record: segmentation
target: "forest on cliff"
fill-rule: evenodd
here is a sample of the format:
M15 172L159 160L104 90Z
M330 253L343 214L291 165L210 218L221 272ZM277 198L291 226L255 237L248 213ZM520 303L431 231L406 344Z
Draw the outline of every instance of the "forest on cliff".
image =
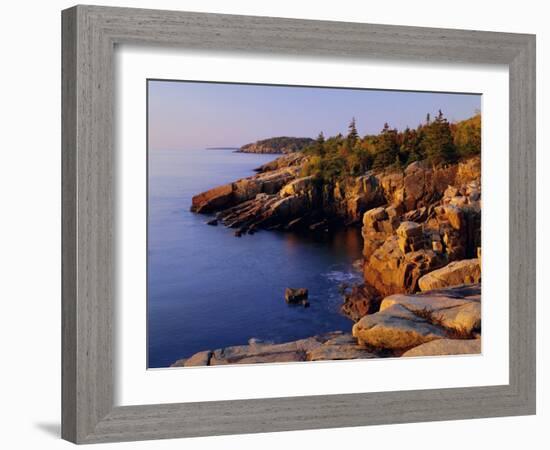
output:
M416 161L425 160L432 165L455 163L461 159L480 154L481 148L481 114L479 113L468 119L452 124L444 116L440 110L438 114L432 121L428 113L425 123L421 124L415 129L407 128L401 132L386 123L379 134L360 137L357 131L356 120L352 119L346 136L340 134L327 138L321 132L315 141L303 150L309 158L304 167L303 176L311 175L326 182L330 182L360 175L371 169L395 168L400 169Z

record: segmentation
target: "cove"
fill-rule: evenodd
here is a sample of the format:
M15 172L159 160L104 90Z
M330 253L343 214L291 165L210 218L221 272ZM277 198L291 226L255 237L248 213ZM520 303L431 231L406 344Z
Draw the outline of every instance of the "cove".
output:
M277 155L236 153L228 149L157 150L151 149L148 156L147 302L148 368L167 367L178 359L186 358L202 350L247 344L250 338L277 343L286 342L332 331L350 331L352 322L339 312L342 301L339 284L360 282L362 278L352 263L361 257L362 241L359 229L347 228L329 236L272 231L263 231L237 238L229 228L205 225L211 217L189 211L192 196L219 185L252 175L256 167L274 159ZM283 301L285 287L305 287L309 289L310 307L290 306Z

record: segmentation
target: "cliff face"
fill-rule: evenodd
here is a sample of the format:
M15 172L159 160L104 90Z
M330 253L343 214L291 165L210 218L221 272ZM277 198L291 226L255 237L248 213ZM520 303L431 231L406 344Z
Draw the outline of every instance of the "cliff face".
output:
M276 137L257 141L257 142L244 145L237 151L247 153L283 154L297 152L303 149L307 146L313 143L313 139L309 138L293 137L288 137L284 136L282 137Z
M382 206L366 211L363 216L362 234L364 241L364 262L363 267L365 286L362 290L355 290L348 294L343 309L354 320L364 315L365 310L376 311L383 297L398 293L412 293L422 290L481 282L481 272L479 260L481 249L481 213L480 158L477 157L437 170L415 162L400 173L381 174L378 178L387 203Z
M242 234L259 228L282 229L311 228L320 225L363 223L365 212L377 207L384 206L384 212L380 212L380 231L377 227L372 231L391 233L404 220L426 220L434 218L434 207L442 204L444 197L459 196L459 188L479 199L480 162L478 157L445 167L435 169L417 162L402 170L376 172L372 171L361 176L332 184L323 184L314 178L300 176L305 157L299 153L284 156L257 169L260 174L217 187L193 197L191 210L200 213L217 213L219 219L229 226L239 229ZM464 206L459 203L468 200L454 199L457 207Z

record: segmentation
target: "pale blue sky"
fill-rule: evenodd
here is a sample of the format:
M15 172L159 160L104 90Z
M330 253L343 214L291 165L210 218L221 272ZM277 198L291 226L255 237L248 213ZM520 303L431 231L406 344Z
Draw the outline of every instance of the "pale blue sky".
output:
M345 134L351 118L355 116L359 135L378 133L386 121L393 127L403 130L406 126L415 127L425 119L427 112L434 116L440 108L450 121L462 120L471 116L481 108L481 96L474 94L455 94L369 90L298 87L169 81L149 81L149 146L152 150L175 149L199 149L207 147L226 146L236 147L261 139L278 136L316 137L321 130L328 137L340 132Z

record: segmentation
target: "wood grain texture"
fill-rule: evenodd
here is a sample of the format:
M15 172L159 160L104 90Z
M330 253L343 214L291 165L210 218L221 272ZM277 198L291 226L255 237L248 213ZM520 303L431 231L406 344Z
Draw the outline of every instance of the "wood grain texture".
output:
M67 440L82 443L262 432L530 414L535 412L535 39L531 35L226 15L85 6L78 6L62 12L62 77L63 267L62 296L63 394L62 435ZM508 64L510 72L510 384L502 386L378 393L370 393L160 405L114 407L112 348L114 297L113 231L114 227L113 51L116 44L136 44L168 46L199 50L281 54L320 58L383 58L409 61Z
M66 12L62 18L62 175L62 327L62 435L67 439L76 440L75 432L76 428L75 416L76 406L76 331L77 327L76 304L76 186L76 101L76 22L74 16L76 11L73 9Z
M509 228L510 236L509 244L510 258L509 270L510 312L510 386L515 388L524 398L525 403L531 405L534 412L536 400L536 272L536 143L535 40L533 37L509 65L510 81L510 172L509 176L510 214Z

